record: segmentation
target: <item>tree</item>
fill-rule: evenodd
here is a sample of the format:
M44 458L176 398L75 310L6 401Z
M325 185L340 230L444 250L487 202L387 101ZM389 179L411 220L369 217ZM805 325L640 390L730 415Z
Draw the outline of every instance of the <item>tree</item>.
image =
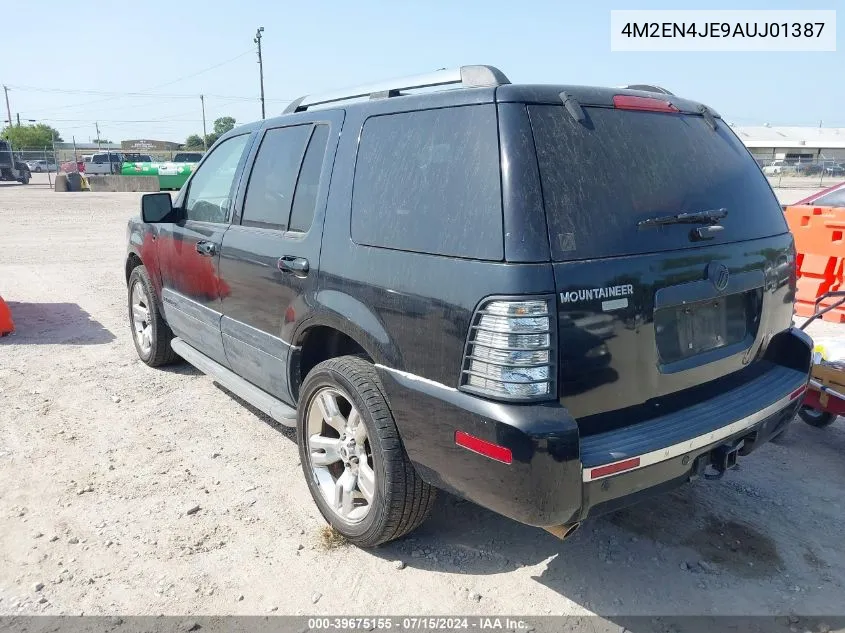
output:
M46 124L39 123L33 125L9 126L4 129L2 133L2 137L10 142L15 149L22 148L40 148L52 146L53 140L57 142L63 141L58 131Z
M197 134L193 134L188 136L185 143L185 149L201 149L204 147L203 140L201 136Z
M213 124L213 132L205 135L205 143L207 147L211 147L218 139L221 136L235 127L236 123L235 117L227 116L216 118ZM200 149L204 147L202 135L193 134L187 137L185 144L185 149Z
M235 127L236 121L233 117L228 116L224 116L216 119L213 126L214 132L218 137L233 129Z

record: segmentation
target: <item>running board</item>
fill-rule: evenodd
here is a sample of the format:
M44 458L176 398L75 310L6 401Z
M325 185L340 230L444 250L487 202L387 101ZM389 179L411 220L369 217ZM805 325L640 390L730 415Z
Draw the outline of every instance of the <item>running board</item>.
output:
M176 353L190 364L238 396L283 425L290 427L296 427L296 410L259 388L245 380L236 374L200 352L179 338L174 338L171 342L171 347Z

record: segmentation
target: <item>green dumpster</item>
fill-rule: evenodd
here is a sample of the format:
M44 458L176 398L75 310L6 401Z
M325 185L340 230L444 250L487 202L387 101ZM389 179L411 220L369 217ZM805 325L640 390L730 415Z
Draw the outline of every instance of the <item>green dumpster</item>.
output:
M158 172L160 189L164 190L169 189L179 189L183 186L195 167L196 163L178 163L167 162L158 164Z
M195 167L196 163L150 162L137 162L133 163L124 163L120 173L124 175L149 176L158 176L160 189L165 190L172 189L177 190L181 188Z
M127 163L123 163L121 170L121 175L144 176L157 176L159 163L145 162L131 162Z

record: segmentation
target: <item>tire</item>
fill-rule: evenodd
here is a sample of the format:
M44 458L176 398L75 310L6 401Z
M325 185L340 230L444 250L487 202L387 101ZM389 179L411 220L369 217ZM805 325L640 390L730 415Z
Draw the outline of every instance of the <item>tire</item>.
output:
M20 183L24 185L28 185L31 177L31 173L27 171L22 174L22 175L19 181Z
M815 427L820 428L828 426L834 422L837 416L830 412L826 412L808 407L802 407L799 411L799 415L804 422Z
M42 172L42 168L39 166L34 170L38 173L40 173Z
M372 364L358 356L344 356L322 362L310 371L301 387L297 420L297 434L301 464L311 495L326 521L349 541L361 547L374 547L402 537L417 528L429 516L437 491L421 479L407 456L377 374ZM346 488L355 505L346 506ZM338 504L329 502L332 495L342 496Z
M176 362L179 358L169 345L174 335L159 311L150 277L144 265L139 265L132 270L128 283L128 310L130 329L139 358L150 367L156 367ZM146 319L141 316L143 310L146 310ZM136 308L141 308L136 315Z

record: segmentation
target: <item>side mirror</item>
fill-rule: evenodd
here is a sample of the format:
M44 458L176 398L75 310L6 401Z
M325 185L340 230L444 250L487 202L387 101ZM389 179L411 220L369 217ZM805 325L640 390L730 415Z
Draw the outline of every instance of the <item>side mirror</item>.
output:
M141 201L141 214L143 222L148 223L174 222L175 216L170 193L166 192L143 194Z

